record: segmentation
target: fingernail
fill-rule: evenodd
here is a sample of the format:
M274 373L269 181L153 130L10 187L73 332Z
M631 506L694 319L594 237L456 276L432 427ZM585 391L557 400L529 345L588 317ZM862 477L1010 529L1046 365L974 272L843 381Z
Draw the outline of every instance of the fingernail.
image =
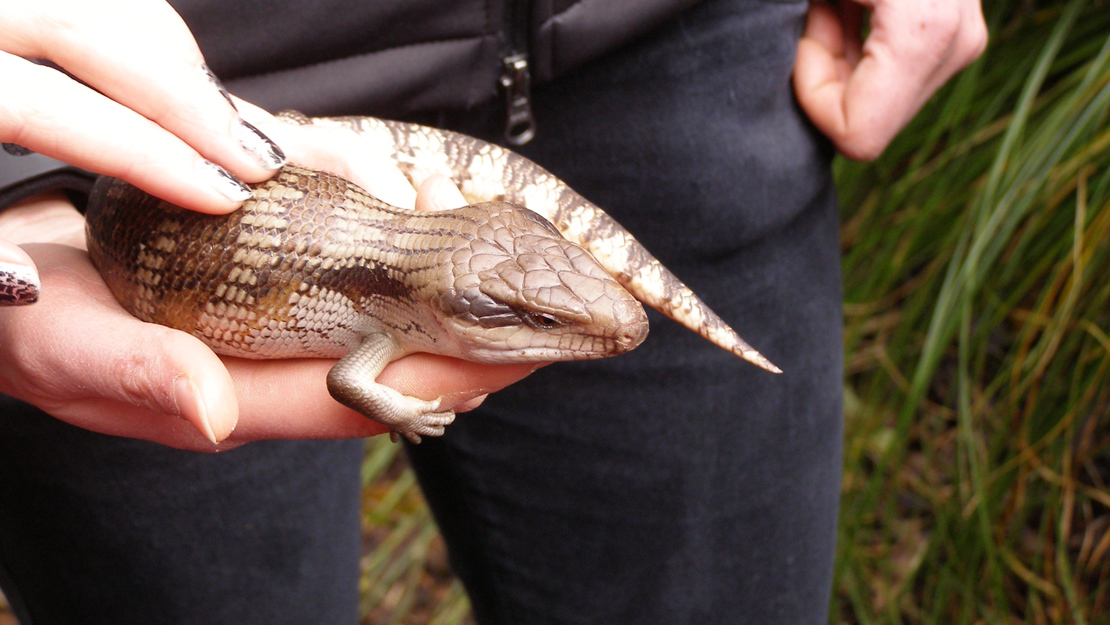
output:
M457 413L463 413L471 411L477 408L488 398L488 394L483 394L470 399L454 407L454 411Z
M215 445L219 442L209 420L206 408L199 390L189 378L183 375L177 378L174 383L174 397L179 416L192 424L203 435Z
M33 151L17 144L11 143L2 143L4 151L13 156L25 156L33 153Z
M208 64L202 62L199 67L200 70L211 84L218 89L219 92L236 111L238 110L230 94L218 78L207 65Z
M34 269L25 265L4 262L0 262L0 306L18 306L32 304L38 300L40 292L40 279Z
M260 166L268 170L275 170L285 164L286 158L283 152L276 144L253 125L240 118L235 123L232 131L242 147L253 157ZM204 62L198 67L210 84L214 86L235 111L239 111L230 94L218 78Z
M199 166L199 171L201 175L210 185L227 198L235 202L242 202L252 197L253 192L247 185L223 168L207 160L201 160Z
M256 161L263 168L269 170L276 170L286 163L286 157L282 150L270 139L254 126L240 118L235 125L233 131L240 144Z

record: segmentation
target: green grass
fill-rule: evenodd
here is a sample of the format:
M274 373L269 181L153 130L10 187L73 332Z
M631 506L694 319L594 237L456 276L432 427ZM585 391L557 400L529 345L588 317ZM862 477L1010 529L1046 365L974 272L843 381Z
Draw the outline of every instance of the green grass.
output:
M1110 476L1108 321L1110 250L1103 242L1110 233L1110 126L1110 6L1078 1L1046 3L988 2L993 40L987 55L936 98L879 162L867 165L837 163L844 214L844 266L846 286L847 408L846 468L833 619L860 623L1110 623L1110 497L1104 483Z
M363 493L363 532L365 544L360 585L362 622L371 625L453 625L472 622L468 601L460 583L452 578L447 564L445 548L415 481L415 477L404 461L401 445L390 442L387 436L367 440L367 453L362 467Z
M1110 623L1110 381L1110 4L1096 0L1049 1L986 0L993 41L986 55L943 90L876 163L836 163L843 211L847 425L842 509L831 623ZM469 618L465 596L447 572L443 548L410 475L398 462L396 445L370 440L365 472L367 545L363 584L365 623L462 623Z

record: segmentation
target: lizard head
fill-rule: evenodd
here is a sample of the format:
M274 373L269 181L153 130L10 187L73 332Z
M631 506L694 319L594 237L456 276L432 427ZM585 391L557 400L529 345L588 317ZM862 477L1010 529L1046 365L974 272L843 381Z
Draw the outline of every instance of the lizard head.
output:
M469 243L454 250L449 264L454 286L442 295L443 325L455 341L460 357L487 362L530 362L595 359L624 353L639 345L647 335L648 321L642 305L596 262L588 252L563 237L547 220L531 211L504 202L491 202L459 209L469 213L475 228Z

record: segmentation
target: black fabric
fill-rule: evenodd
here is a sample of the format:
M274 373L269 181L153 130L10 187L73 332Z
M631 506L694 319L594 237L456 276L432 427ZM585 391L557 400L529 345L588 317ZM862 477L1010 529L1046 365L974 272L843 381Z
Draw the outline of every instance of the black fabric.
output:
M26 198L52 191L61 191L67 193L72 201L80 208L84 207L85 200L96 176L93 173L32 152L17 156L6 149L0 155L0 210L7 208Z
M700 0L610 0L603 2L580 0L569 2L565 0L546 1L532 3L530 18L531 24L528 49L535 79L540 82L548 81L654 29L695 4Z
M96 177L92 172L74 167L69 167L49 172L23 181L10 187L0 190L0 209L9 207L27 198L54 191L60 191L66 194L68 199L82 212Z
M479 411L461 416L442 437L408 449L450 547L451 562L469 589L481 624L793 624L826 622L840 471L841 335L838 218L828 166L829 152L792 104L789 72L806 4L732 1L705 4L652 38L534 93L539 138L522 149L614 215L785 373L778 377L754 368L655 314L647 342L629 355L601 362L554 365L491 397ZM497 137L497 128L461 121L451 124L464 131Z
M360 543L358 511L362 441L277 441L256 443L218 455L185 452L150 443L101 435L71 427L19 402L0 396L0 570L0 584L20 613L21 625L88 624L351 624L357 620L357 584Z
M293 108L315 115L361 113L393 117L448 108L470 108L497 98L503 58L513 51L530 53L533 79L547 81L646 33L699 0L618 0L566 2L527 0L377 0L373 2L269 0L170 0L194 32L209 65L236 95L271 110Z

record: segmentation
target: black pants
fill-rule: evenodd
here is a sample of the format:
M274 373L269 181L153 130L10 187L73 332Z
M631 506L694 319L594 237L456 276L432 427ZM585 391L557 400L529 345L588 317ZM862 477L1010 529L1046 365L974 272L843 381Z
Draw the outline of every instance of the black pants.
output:
M710 1L646 39L535 92L539 137L523 150L611 212L756 347L786 371L780 377L758 370L655 314L648 342L633 353L613 360L551 366L490 399L481 411L461 416L444 437L409 450L449 545L452 563L470 591L481 624L823 623L826 618L840 468L841 338L837 216L826 149L792 103L789 75L805 2ZM213 457L79 431L9 399L0 420L0 584L32 623L354 623L358 546L357 497L360 442L262 442ZM499 106L443 120L464 131L488 136L499 132Z

